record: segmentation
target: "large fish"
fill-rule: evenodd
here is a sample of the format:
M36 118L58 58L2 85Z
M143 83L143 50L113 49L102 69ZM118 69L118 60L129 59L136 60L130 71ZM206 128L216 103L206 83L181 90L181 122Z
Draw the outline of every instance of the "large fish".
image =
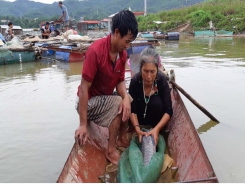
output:
M144 162L144 166L148 165L150 163L151 159L154 154L155 152L156 154L156 147L155 145L153 136L142 136L141 145L140 149L142 153Z

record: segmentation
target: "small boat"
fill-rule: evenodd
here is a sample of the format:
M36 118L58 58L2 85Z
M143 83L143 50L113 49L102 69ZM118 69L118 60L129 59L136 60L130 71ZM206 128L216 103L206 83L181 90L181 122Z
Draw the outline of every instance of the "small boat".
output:
M66 62L80 62L84 60L86 51L90 45L91 44L77 44L80 46L74 45L70 45L54 44L40 43L36 43L35 45L43 50L43 56L48 57L54 55L55 55L55 59L60 60Z
M173 115L166 128L166 132L160 132L165 135L165 139L167 146L168 153L174 161L172 167L175 172L170 178L174 178L171 182L218 182L218 180L199 137L188 112L183 102L179 93L176 88L172 88L172 84L170 84L173 109ZM105 156L105 152L107 148L108 140L108 129L104 127L100 127L91 121L88 128L90 135L87 144L82 147L75 143L72 149L60 175L57 182L66 182L71 183L75 182L96 183L100 182L99 178L104 175L108 162ZM135 74L135 67L130 66L131 70L126 72L126 76ZM114 178L112 181L117 182ZM135 64L133 61L131 65Z
M153 38L154 38L154 34L153 36L154 32L143 32L139 35L143 38L148 38L146 39Z
M34 61L36 60L36 56L34 51L33 49L19 48L0 48L0 65L12 64L17 63L22 63L27 62Z
M151 39L149 40L136 40L132 42L131 41L129 48L125 51L127 52L127 56L130 57L131 54L138 54L142 52L144 48L151 46L149 45L155 46L159 46L160 44L157 39Z
M143 38L150 39L154 39L155 38L155 39L159 39L160 38L160 39L163 39L161 38L159 37L161 37L164 36L164 33L160 31L153 31L149 32L141 32L139 35ZM159 38L158 38L156 38L154 37L156 36L157 37L158 36Z
M179 40L179 32L168 32L167 34L166 32L165 39L166 40Z
M232 31L220 30L201 30L199 31L194 31L194 35L197 37L229 37L233 36L233 32Z
M157 33L159 32L155 32L154 34L153 32L154 39L165 39L165 34L163 32Z

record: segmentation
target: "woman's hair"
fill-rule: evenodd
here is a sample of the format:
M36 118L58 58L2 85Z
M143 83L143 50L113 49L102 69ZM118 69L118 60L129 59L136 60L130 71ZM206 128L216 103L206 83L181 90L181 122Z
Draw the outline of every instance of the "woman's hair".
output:
M8 26L13 25L13 24L14 23L10 22L9 21Z
M140 57L140 73L141 71L141 70L144 64L147 63L152 63L156 66L157 70L158 73L159 56L154 47L152 46L150 46L146 48L141 52Z
M134 14L131 11L127 10L123 10L118 13L112 18L112 34L114 34L116 28L118 28L119 32L121 36L122 37L126 36L129 32L132 34L134 39L137 37L138 31L138 24Z

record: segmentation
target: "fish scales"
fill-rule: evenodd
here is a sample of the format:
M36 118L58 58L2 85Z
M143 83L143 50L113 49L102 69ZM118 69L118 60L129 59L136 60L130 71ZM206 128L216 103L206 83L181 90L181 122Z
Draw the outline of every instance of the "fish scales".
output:
M155 147L153 136L142 136L141 146L140 149L142 153L144 162L144 166L148 165L150 162L152 157L156 152L156 145Z

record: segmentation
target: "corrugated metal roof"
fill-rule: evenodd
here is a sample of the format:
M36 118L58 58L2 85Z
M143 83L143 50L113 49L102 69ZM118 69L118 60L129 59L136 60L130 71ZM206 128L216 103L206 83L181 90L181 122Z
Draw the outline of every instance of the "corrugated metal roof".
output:
M108 22L108 19L104 19L102 20L100 21L102 22Z
M23 29L19 26L13 26L12 30L13 29L18 30L19 28L19 30ZM8 25L0 25L0 29L1 28L7 29L8 27Z
M88 24L99 24L99 21L95 20L85 20L87 21L82 21L80 22L84 22Z

